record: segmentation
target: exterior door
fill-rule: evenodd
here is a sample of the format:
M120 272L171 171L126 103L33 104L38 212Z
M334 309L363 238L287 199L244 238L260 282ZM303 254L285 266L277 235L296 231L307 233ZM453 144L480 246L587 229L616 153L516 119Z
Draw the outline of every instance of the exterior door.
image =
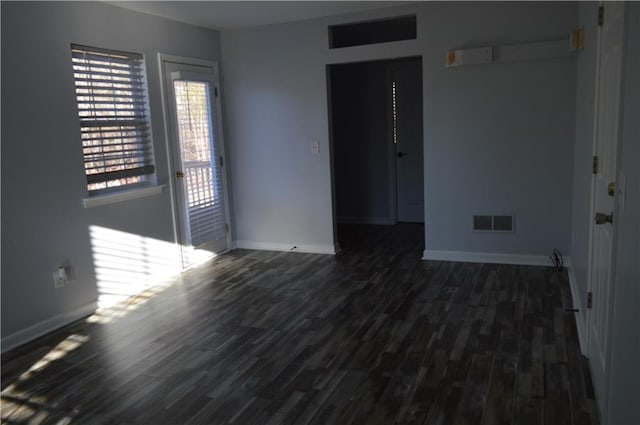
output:
M172 157L172 172L176 213L177 231L181 246L183 267L187 268L217 253L227 251L230 246L223 170L224 156L222 148L217 96L218 92L218 78L215 66L202 66L163 61L167 108L171 130L170 150Z
M588 317L588 351L594 386L600 406L602 417L606 417L605 406L608 394L609 350L613 276L614 252L613 253L616 224L615 204L614 200L617 150L620 124L621 79L624 25L624 2L604 2L604 24L600 29L600 41L597 85L596 128L595 153L597 157L597 171L594 175L593 195L592 250L591 256L590 289L592 304Z
M423 155L422 97L422 75L421 58L399 61L392 64L392 74L393 138L396 149L396 182L397 204L397 221L402 222L424 222Z

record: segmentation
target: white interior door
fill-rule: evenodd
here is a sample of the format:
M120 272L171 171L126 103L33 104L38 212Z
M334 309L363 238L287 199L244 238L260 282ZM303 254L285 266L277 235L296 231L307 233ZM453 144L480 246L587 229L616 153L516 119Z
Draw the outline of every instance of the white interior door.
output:
M424 222L423 154L422 97L422 82L421 59L406 60L392 64L393 77L392 90L394 141L396 148L396 168L397 218L398 222Z
M184 268L188 267L209 257L213 254L226 251L230 247L223 171L224 157L220 131L217 94L218 90L218 78L215 67L198 66L165 61L163 73L165 80L167 111L171 125L170 151L172 160L178 237L180 241Z
M613 277L612 273L614 240L616 227L614 193L613 187L616 174L616 154L619 137L621 90L621 79L624 25L624 2L604 2L604 23L600 30L600 38L596 124L595 154L597 158L597 171L594 175L593 192L592 254L590 276L590 290L593 304L588 315L588 352L593 381L602 416L606 418L605 405L608 392L609 354L609 334L611 311Z

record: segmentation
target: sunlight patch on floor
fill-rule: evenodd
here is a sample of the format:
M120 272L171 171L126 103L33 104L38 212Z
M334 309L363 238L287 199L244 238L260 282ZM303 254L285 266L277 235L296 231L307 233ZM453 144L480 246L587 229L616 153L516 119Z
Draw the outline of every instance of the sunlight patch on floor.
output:
M98 311L87 319L87 323L106 324L133 311L170 286L182 283L183 261L190 265L189 270L196 270L207 261L215 257L215 253L190 247L184 248L174 243L97 226L90 226L91 241L98 293ZM1 413L2 423L41 423L47 421L55 406L51 405L52 401L29 389L29 380L44 372L51 364L63 359L71 352L78 349L90 339L86 335L72 334L59 343L31 366L1 392ZM56 424L67 424L72 422L73 416L56 417ZM113 335L106 332L103 338L118 337L117 333ZM174 301L180 303L185 301L178 295Z
M2 420L8 423L40 423L48 418L50 407L46 405L48 401L45 397L31 394L30 391L24 391L20 389L22 386L29 387L27 381L42 372L54 362L61 360L71 352L79 348L89 340L88 336L76 334L72 334L58 344L46 354L32 365L29 369L20 375L17 380L9 385L1 392L2 402ZM71 418L62 418L57 423L59 424L70 423Z
M31 366L29 370L20 376L20 379L28 379L32 374L45 368L50 363L56 360L62 359L64 357L70 352L76 349L86 342L87 342L89 338L83 335L73 334L61 342L42 358Z

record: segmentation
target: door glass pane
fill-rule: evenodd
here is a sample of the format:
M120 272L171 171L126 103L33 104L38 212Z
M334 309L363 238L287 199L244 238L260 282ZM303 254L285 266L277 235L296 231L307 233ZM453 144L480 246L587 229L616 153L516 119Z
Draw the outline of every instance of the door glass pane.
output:
M221 237L225 237L223 208L221 196L220 174L216 162L211 160L217 158L215 149L211 102L211 90L209 82L197 81L174 80L174 87L180 152L184 176L183 180L189 233L188 241L194 246L198 246Z

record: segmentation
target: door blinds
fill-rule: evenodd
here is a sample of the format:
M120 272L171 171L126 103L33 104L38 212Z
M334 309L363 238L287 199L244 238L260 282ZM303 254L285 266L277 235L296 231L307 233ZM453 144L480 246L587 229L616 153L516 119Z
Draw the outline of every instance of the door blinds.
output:
M217 149L214 109L212 103L213 96L211 84L207 81L174 80L175 105L182 164L185 176L184 183L189 225L190 243L195 246L226 236L224 207L222 193L222 179Z

